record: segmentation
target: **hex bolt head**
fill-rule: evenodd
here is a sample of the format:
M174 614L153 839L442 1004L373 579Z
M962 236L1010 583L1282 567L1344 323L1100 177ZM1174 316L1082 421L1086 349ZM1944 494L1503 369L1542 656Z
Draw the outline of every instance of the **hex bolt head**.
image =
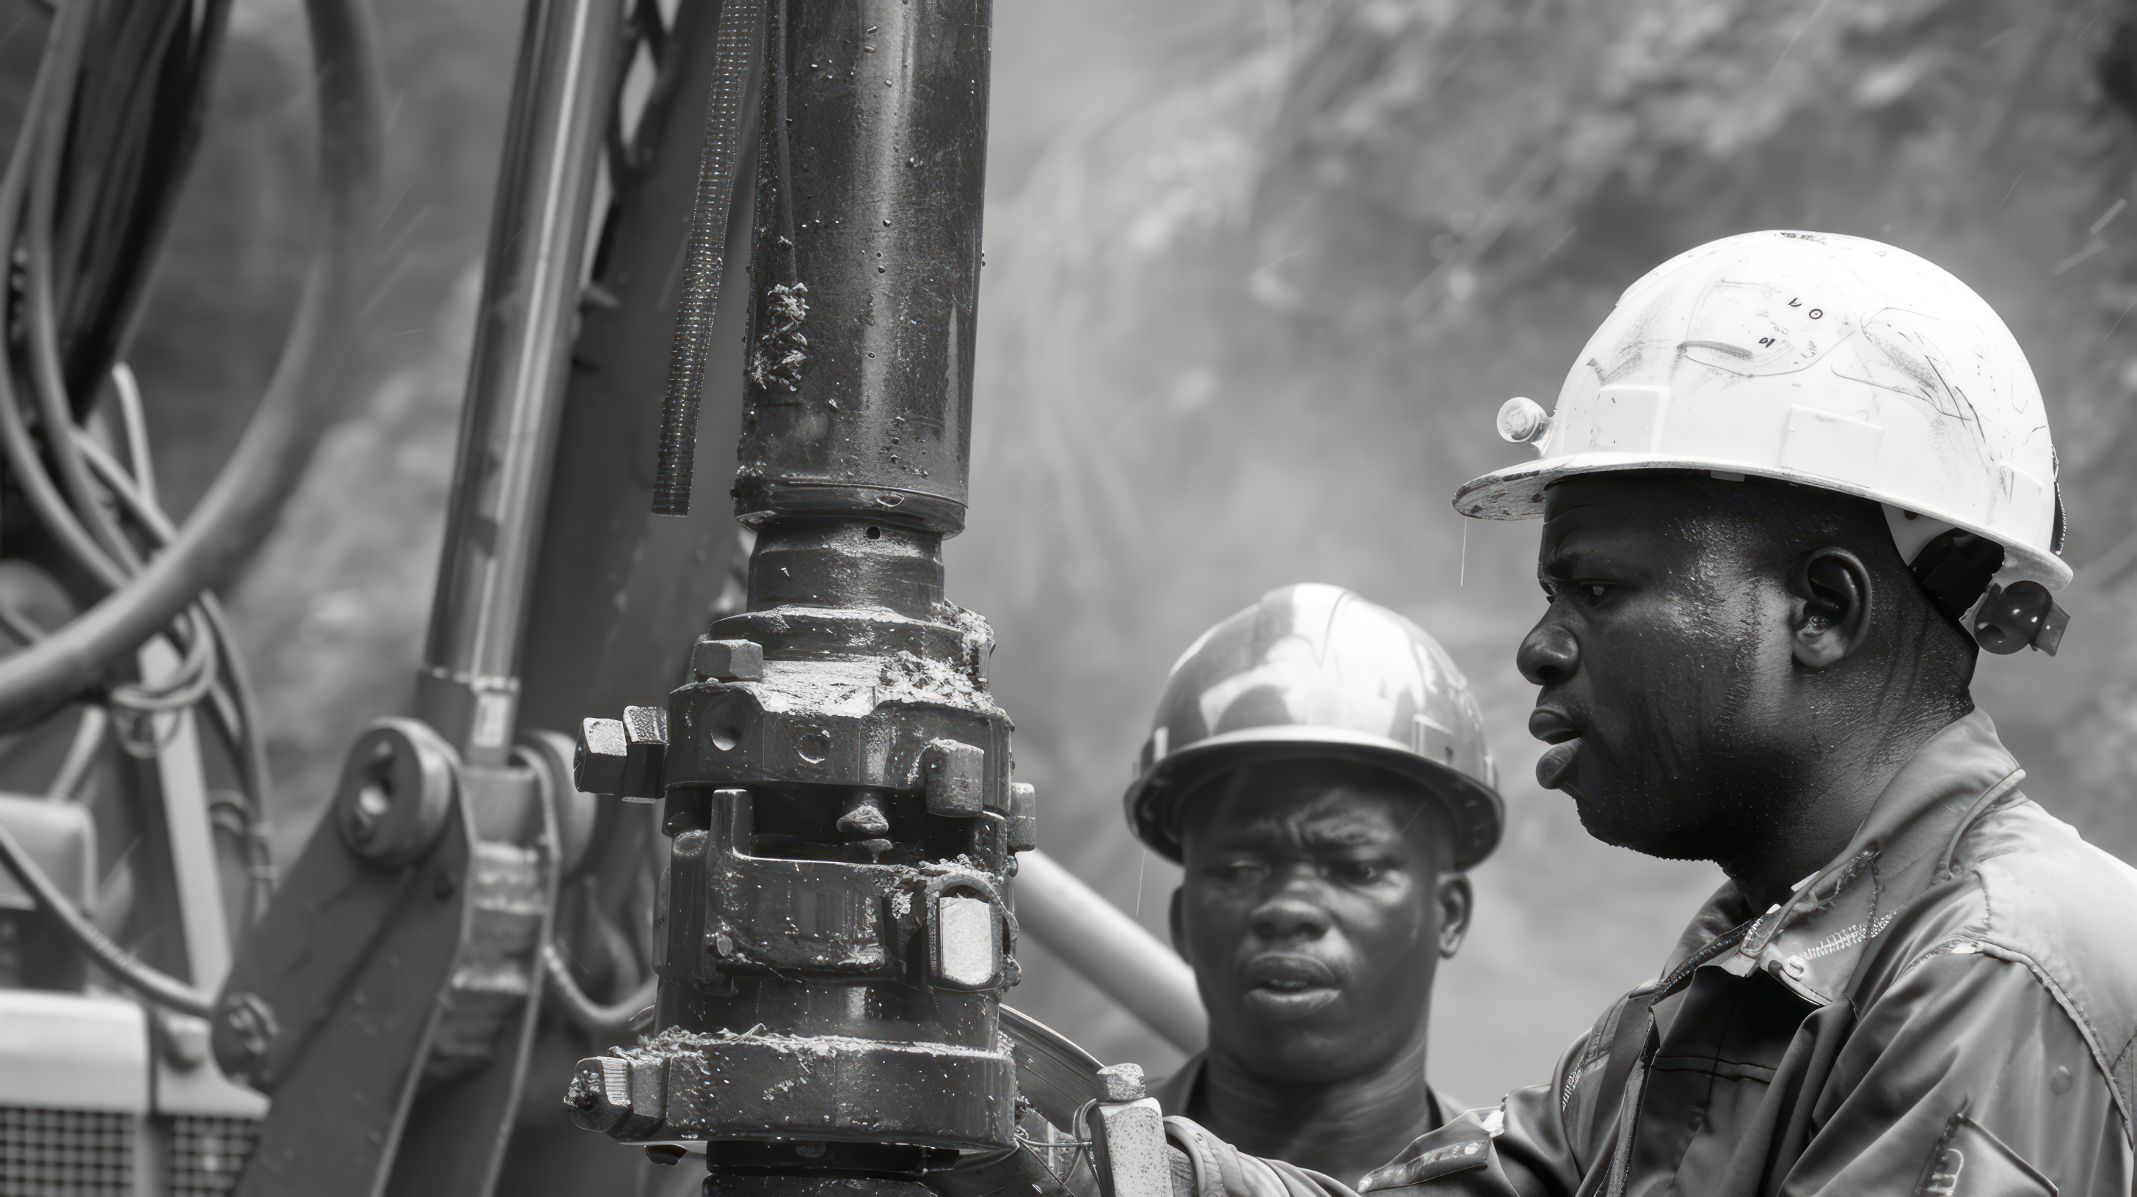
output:
M625 708L623 722L626 737L624 774L618 796L632 801L651 802L660 798L663 786L664 761L667 742L667 710L660 706L631 706Z
M927 810L932 814L955 817L976 817L982 813L985 778L985 753L980 747L949 739L935 739L921 753L920 766Z
M224 1070L238 1079L257 1083L270 1079L264 1075L267 1057L280 1030L273 1009L261 997L248 992L239 992L225 996L218 1009L217 1025L210 1031L215 1053Z
M1111 1103L1121 1103L1142 1100L1146 1095L1146 1084L1143 1070L1138 1064L1126 1063L1102 1068L1098 1074L1105 1095L1104 1100Z
M574 1123L583 1129L607 1132L619 1126L630 1112L630 1066L627 1061L612 1057L595 1057L581 1060L563 1098Z
M690 664L692 676L697 681L727 682L761 680L764 672L763 646L748 640L700 639L693 645Z
M574 784L579 791L586 794L608 796L619 794L623 790L628 746L628 738L623 722L615 719L583 719L574 755L573 768Z

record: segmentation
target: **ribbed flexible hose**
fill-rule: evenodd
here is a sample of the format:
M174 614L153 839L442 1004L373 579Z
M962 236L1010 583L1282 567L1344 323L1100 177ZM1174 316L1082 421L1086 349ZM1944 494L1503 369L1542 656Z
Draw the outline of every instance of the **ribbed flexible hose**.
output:
M689 513L697 425L705 365L724 276L726 240L742 146L741 120L751 63L756 54L765 0L721 0L715 39L715 61L686 262L684 289L679 301L662 412L653 508L655 514L680 516Z

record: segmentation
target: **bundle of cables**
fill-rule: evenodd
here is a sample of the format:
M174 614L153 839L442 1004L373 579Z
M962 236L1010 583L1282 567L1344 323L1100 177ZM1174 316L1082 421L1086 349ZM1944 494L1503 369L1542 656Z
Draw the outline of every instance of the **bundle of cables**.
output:
M7 534L57 560L101 595L83 613L58 627L41 627L0 605L0 628L26 647L0 660L0 729L23 729L76 702L88 706L51 788L55 797L73 797L109 739L140 755L157 752L154 732L172 711L198 710L234 764L239 793L214 805L216 823L240 838L250 870L249 906L256 914L272 884L264 826L269 781L257 702L213 592L262 539L342 404L341 343L350 336L354 275L367 232L379 161L379 87L362 5L356 0L307 0L320 128L320 196L327 223L272 380L227 465L181 528L158 506L141 393L123 358L179 187L200 137L210 82L233 0L68 0L53 9L44 53L0 180L0 235L12 248L4 342L0 342L0 460ZM101 966L151 1000L206 1018L213 1002L182 982L141 965L88 921L0 826L0 864ZM162 676L138 677L139 649L160 638L181 662Z

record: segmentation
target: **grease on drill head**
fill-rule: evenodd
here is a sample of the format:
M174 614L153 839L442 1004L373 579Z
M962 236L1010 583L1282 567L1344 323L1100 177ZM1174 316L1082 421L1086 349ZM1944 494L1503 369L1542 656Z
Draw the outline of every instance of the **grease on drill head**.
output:
M800 330L808 314L807 287L804 282L775 284L766 294L767 325L753 347L748 369L751 383L761 389L794 392L800 387L802 369L808 362L808 338Z

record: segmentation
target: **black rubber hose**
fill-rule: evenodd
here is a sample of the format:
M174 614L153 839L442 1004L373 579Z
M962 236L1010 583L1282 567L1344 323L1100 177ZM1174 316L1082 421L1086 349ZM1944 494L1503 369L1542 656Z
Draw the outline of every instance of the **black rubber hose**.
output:
M141 208L147 209L126 226L123 247L114 247L114 267L103 276L93 326L74 329L74 340L69 346L69 380L80 388L104 376L132 336L142 312L150 264L161 251L177 207L176 195L196 156L212 89L209 84L226 42L232 0L205 0L199 25L182 72L173 65L163 73L180 102L170 104L157 95L145 102L151 119L151 147L143 166Z
M742 113L752 59L759 49L761 20L766 0L721 0L715 36L715 60L686 261L684 287L679 303L664 396L652 511L660 515L687 516L690 507L696 434L704 371L724 277L726 240L742 146Z
M140 963L90 922L44 875L4 825L0 823L0 864L83 951L129 988L158 1005L211 1021L216 1011L213 997L175 978Z
M20 489L40 521L67 554L105 588L116 590L125 583L125 573L77 518L44 466L20 408L13 369L0 359L0 443ZM72 5L56 14L29 98L25 118L0 179L0 239L12 243L19 230L35 152L41 138L41 124L56 103L63 109L69 102L65 97L78 85L89 7Z
M239 788L244 797L249 827L248 862L251 869L247 924L263 910L273 887L274 872L265 831L270 776L263 731L253 684L215 595L204 592L197 608L200 640L213 647L211 711L217 729L239 772ZM158 507L119 463L84 433L79 435L80 445L91 467L156 546L167 544L177 533Z
M28 363L21 380L33 393L45 431L44 446L75 499L71 506L50 474L17 404L16 376L10 365L0 361L0 439L18 484L50 535L81 570L108 590L117 590L140 568L140 558L91 485L76 446L74 414L58 364L58 329L53 307L52 219L60 171L59 147L64 143L81 90L89 86L85 60L94 9L72 6L56 15L19 134L0 179L0 234L13 233L25 274L20 306ZM179 671L165 690L153 695L131 686L114 687L109 698L132 709L180 705L213 681L214 658L198 621L187 614L172 625L170 635L187 650Z
M380 89L366 13L352 0L308 0L322 136L320 149L322 202L328 213L323 245L305 282L287 341L268 390L230 459L167 551L150 560L141 574L44 640L0 661L0 730L25 728L98 683L110 666L160 632L182 608L228 577L267 534L325 431L339 413L349 382L341 361L356 307L352 279L363 262L381 161Z
M618 1034L632 1030L639 1014L646 1012L657 1000L658 975L649 973L633 991L617 1002L603 1004L586 993L578 984L560 950L552 943L543 948L547 996L560 1007L567 1020L580 1029L597 1035Z

